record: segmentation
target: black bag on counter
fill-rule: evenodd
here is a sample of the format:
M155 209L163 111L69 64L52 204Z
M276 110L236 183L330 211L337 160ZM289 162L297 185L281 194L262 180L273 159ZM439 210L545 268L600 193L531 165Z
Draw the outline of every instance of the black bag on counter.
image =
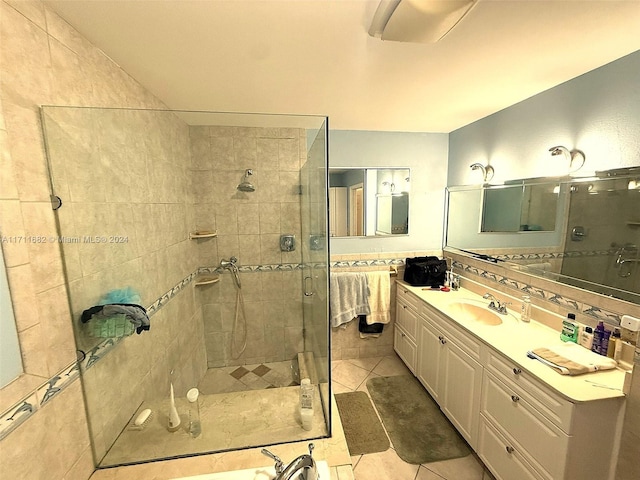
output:
M406 262L403 280L413 286L418 286L439 287L444 285L447 268L446 260L433 256L422 257L406 258Z

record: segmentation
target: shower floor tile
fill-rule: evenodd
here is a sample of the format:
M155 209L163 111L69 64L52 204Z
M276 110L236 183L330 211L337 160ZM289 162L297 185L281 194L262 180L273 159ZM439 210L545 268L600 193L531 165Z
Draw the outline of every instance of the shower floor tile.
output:
M232 372L231 371L231 376L232 376L238 380L250 372L246 368L241 366L236 369Z
M268 367L263 364L260 365L251 371L257 376L261 377L263 376L271 370L272 369Z
M292 361L283 361L249 365L238 367L229 367L209 368L197 387L204 394L227 393L231 392L255 390L278 387L285 387L299 384L297 372Z

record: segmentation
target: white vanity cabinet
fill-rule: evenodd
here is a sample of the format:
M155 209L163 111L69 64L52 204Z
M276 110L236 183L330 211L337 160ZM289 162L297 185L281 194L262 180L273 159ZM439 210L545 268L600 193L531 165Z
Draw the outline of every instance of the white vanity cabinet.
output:
M423 302L401 286L398 286L396 308L396 315L394 335L394 348L397 353L414 375L416 372L417 347L416 338L418 326L418 306Z
M584 480L588 479L613 480L625 401L623 395L612 395L587 378L549 376L552 371L540 370L540 364L526 357L526 344L545 344L551 337L539 328L528 329L529 335L521 350L512 348L511 339L492 327L467 327L441 312L447 311L447 297L439 296L440 292L424 292L417 287L410 288L399 282L398 287L395 349L439 406L498 480Z
M477 437L482 378L483 369L480 360L482 346L430 307L423 303L420 310L420 323L418 337L418 359L416 375L450 420L471 446L475 447Z
M480 458L494 473L498 480L533 478L550 480L561 479L579 480L588 478L601 479L611 478L616 425L622 402L621 398L604 401L574 403L560 396L496 351L490 349L485 365L482 393L480 431L477 451ZM512 476L511 471L523 472L521 476Z

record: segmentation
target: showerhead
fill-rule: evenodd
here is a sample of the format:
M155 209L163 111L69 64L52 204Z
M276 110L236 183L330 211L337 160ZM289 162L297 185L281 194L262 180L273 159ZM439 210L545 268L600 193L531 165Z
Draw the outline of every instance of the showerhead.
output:
M247 169L243 177L243 180L237 186L237 190L243 192L253 192L255 191L255 187L252 183L248 181L248 177L252 175L253 175L253 173L252 169Z
M237 190L244 192L254 192L255 190L255 186L247 181L244 181L237 185Z

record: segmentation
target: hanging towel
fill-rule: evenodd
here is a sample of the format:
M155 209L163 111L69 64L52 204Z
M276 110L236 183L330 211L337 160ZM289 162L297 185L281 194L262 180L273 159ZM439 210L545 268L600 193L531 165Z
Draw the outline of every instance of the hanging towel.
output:
M139 334L150 329L150 323L149 318L144 307L136 304L131 304L119 303L115 304L98 305L83 311L81 318L82 323L86 323L92 321L90 332L92 336L101 337L117 337L126 336L132 334L134 329Z
M365 339L376 338L380 337L381 333L383 332L384 324L380 323L367 324L367 315L359 315L358 318L359 322L358 326L359 334L360 338Z
M369 291L367 283L367 278L364 273L352 272L331 272L330 277L330 310L331 326L337 327L350 321L359 315L370 315L370 309L368 301Z
M371 312L367 317L366 321L369 325L377 323L386 324L390 322L390 277L388 269L387 271L378 271L366 272L368 287L369 285L369 304Z
M616 368L617 362L610 358L595 353L581 346L571 342L560 345L544 348L539 348L526 353L529 357L540 361L563 375L577 375Z

